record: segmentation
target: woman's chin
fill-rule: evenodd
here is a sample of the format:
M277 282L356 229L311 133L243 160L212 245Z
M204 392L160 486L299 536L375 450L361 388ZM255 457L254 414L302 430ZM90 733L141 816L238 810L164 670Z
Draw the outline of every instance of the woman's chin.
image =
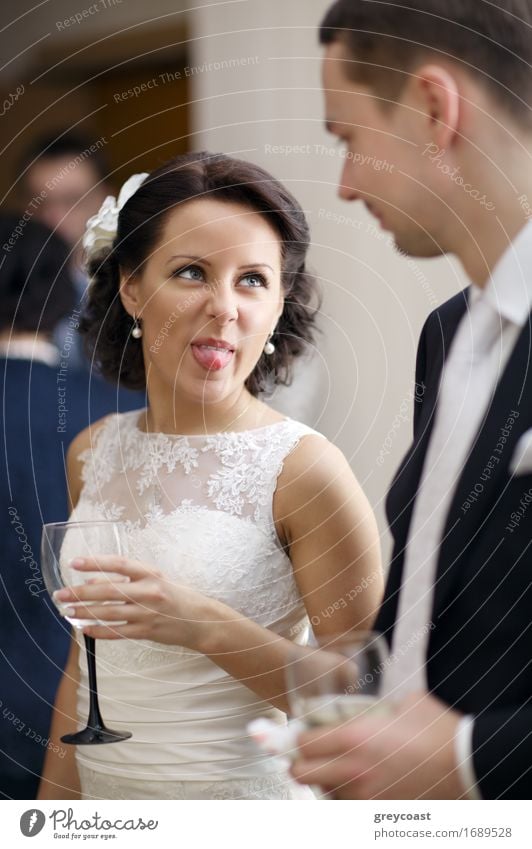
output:
M216 375L188 381L182 385L175 385L174 390L174 397L186 399L193 403L202 404L215 404L221 402L231 395L233 395L238 388L237 383L220 375Z

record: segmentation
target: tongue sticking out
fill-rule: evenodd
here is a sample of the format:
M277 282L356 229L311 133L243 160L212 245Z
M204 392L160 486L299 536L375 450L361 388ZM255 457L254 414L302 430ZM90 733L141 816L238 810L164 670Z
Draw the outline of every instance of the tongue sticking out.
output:
M192 352L197 362L204 368L210 370L219 370L225 368L231 360L233 355L233 351L226 349L217 349L207 346L192 345Z

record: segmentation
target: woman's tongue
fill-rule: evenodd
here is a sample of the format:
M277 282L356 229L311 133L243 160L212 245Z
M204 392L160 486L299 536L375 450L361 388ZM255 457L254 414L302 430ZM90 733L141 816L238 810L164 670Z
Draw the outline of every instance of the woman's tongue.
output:
M231 360L234 352L228 349L216 348L209 346L192 344L192 351L197 362L204 368L210 370L219 370L225 368Z

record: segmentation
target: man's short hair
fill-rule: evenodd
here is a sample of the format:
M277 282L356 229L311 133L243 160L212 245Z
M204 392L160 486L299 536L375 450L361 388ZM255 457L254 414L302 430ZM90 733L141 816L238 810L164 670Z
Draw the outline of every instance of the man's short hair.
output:
M353 80L369 86L381 100L383 107L398 100L410 73L425 59L434 60L434 55L460 63L464 70L481 80L500 104L522 124L532 125L532 0L440 0L338 0L327 11L320 28L320 43L326 45L340 41L347 49L346 75Z

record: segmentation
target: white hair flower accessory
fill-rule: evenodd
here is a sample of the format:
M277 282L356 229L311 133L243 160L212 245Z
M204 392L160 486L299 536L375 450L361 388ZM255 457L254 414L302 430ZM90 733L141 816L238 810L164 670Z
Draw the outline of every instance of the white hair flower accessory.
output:
M118 215L120 211L149 175L147 172L132 175L122 186L117 199L113 196L106 197L98 212L88 220L83 238L83 246L87 259L100 250L111 245L116 235L117 229Z

